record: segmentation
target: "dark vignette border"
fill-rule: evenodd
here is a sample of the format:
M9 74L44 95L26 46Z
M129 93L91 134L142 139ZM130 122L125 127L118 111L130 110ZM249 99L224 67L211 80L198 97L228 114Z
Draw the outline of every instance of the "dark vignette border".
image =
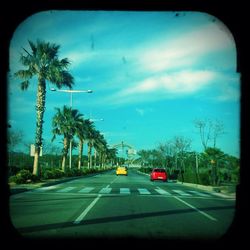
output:
M18 1L10 0L1 6L2 12L0 17L1 33L0 51L1 57L1 74L2 90L0 93L2 126L1 141L1 165L0 170L1 210L1 239L11 247L12 245L20 247L53 247L53 245L59 247L71 247L72 241L62 240L58 241L44 240L40 241L26 240L22 239L11 226L8 212L9 191L7 179L6 159L7 151L6 145L7 139L6 133L7 127L7 80L6 75L8 71L9 44L13 34L18 25L28 17L33 14L41 11L54 10L112 10L157 11L196 11L205 12L214 16L221 20L228 28L234 37L237 49L237 71L241 76L241 152L240 156L241 160L241 169L240 176L241 182L237 189L236 209L235 220L226 235L220 241L178 241L174 240L168 241L160 240L156 242L144 239L143 242L136 240L131 243L131 239L114 240L100 239L85 239L82 241L74 240L74 246L87 247L89 243L93 247L99 245L103 247L102 243L106 243L110 247L118 245L127 246L147 246L184 247L195 246L204 248L230 246L233 244L243 245L248 239L247 233L245 229L248 225L249 219L248 211L250 211L247 197L249 196L247 183L247 179L249 175L249 162L246 151L247 140L249 137L247 115L248 93L246 83L248 79L246 60L247 54L246 45L248 40L247 36L247 5L245 0L231 1L179 0L111 0L87 0L83 1L79 0L51 0L29 1L28 0Z

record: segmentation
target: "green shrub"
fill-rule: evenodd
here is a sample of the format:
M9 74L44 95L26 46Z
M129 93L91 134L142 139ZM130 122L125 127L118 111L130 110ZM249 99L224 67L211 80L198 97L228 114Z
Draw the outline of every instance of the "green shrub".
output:
M42 175L44 179L51 179L60 178L64 176L64 172L62 170L58 169L47 169L43 171L43 175Z
M237 183L241 182L240 181L240 168L238 167L237 169L236 167L233 171L232 169L231 176L231 181Z
M196 174L193 170L189 169L183 173L184 181L184 182L191 183L197 183L197 178Z
M145 173L151 173L152 172L152 168L150 167L142 167L138 169L140 170L138 171Z
M207 172L203 172L199 173L199 184L204 185L209 185L211 184L210 175L208 172L207 170Z
M24 169L20 171L14 176L11 176L9 179L10 182L13 182L17 184L23 184L29 182L27 181L32 181L33 177L34 178L32 174L29 170L24 170Z

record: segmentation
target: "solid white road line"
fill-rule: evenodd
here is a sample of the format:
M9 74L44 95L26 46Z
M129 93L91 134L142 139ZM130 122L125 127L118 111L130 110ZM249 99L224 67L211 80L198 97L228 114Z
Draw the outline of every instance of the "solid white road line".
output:
M213 221L217 221L217 219L202 211L192 205L188 203L176 196L173 196L173 197L183 203L187 206L193 209L209 219Z
M87 214L93 207L100 198L102 196L99 194L90 204L80 215L74 222L74 224L79 224Z

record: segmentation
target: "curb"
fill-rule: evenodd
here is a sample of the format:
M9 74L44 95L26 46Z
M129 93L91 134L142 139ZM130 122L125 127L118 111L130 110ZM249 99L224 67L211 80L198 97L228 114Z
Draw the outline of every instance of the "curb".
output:
M223 191L221 187L219 187L207 186L198 184L188 183L177 181L177 183L183 185L191 187L193 187L207 191L209 191L213 193L214 195L225 198L235 198L236 196L236 192L230 192L232 193L224 191Z
M79 176L68 177L64 177L60 179L51 179L45 180L42 182L40 182L32 184L15 184L14 186L10 186L10 183L9 186L9 191L10 195L12 195L28 191L38 188L42 187L46 187L52 185L54 185L62 183L76 179L81 178L98 175L100 173L96 172L98 173L90 173L85 175ZM112 169L110 170L106 170L108 171L112 171Z
M221 187L218 187L208 186L192 183L181 182L177 180L168 180L169 183L176 183L178 184L187 186L192 187L203 190L211 192L215 195L219 197L228 198L235 198L236 196L236 192L231 192L231 193L223 191ZM149 176L149 174L138 171L140 173Z
M12 195L28 191L38 188L42 187L46 187L52 185L54 185L62 183L76 179L81 178L92 175L92 176L98 174L96 173L95 173L83 176L68 177L60 179L53 179L38 183L30 184L18 184L12 187L9 186L9 190L11 195Z

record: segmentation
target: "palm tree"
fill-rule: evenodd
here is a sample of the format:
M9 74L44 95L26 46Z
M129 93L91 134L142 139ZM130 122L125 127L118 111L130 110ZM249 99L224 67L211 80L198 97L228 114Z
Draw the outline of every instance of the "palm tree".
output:
M102 155L104 151L106 141L105 140L103 134L99 133L101 132L97 130L96 132L96 136L94 142L93 140L94 151L95 149L94 160L95 160L94 165L96 168L97 164L97 154L99 157L99 163L102 163Z
M218 166L219 168L219 162L223 162L225 159L225 153L218 148L216 148L208 147L204 152L203 154L209 162L210 167L211 165L212 185L218 185L220 180L219 179L219 175L218 170L219 172Z
M93 121L92 123L89 119L84 120L83 118L83 121L77 129L76 133L78 138L79 138L79 143L78 148L79 146L78 164L78 169L82 168L81 167L82 155L84 142L88 137L88 135L89 131L94 129L93 125Z
M72 140L78 128L82 125L83 119L82 114L79 113L78 110L70 108L64 105L62 109L56 108L57 112L53 118L52 124L53 128L52 133L53 131L53 135L52 142L56 137L56 135L63 135L63 152L62 167L62 171L65 172L65 163L67 155L68 155L69 147L70 140Z
M46 81L50 81L53 85L54 84L59 88L66 86L71 88L74 83L73 76L67 71L69 64L69 60L65 58L61 60L58 59L58 53L60 46L53 43L46 42L37 40L36 44L30 41L28 41L31 51L29 52L23 48L25 54L21 54L20 61L27 69L17 71L14 75L19 78L25 80L21 84L21 90L27 90L30 84L29 80L33 77L36 76L38 80L37 89L36 114L37 112L36 123L35 146L35 151L33 167L33 174L37 176L39 172L38 165L38 160L42 144L43 120L45 109L46 85Z
M90 128L87 135L88 143L88 167L89 169L92 168L92 149L94 146L96 139L97 141L99 131L98 131L93 127L91 128Z

